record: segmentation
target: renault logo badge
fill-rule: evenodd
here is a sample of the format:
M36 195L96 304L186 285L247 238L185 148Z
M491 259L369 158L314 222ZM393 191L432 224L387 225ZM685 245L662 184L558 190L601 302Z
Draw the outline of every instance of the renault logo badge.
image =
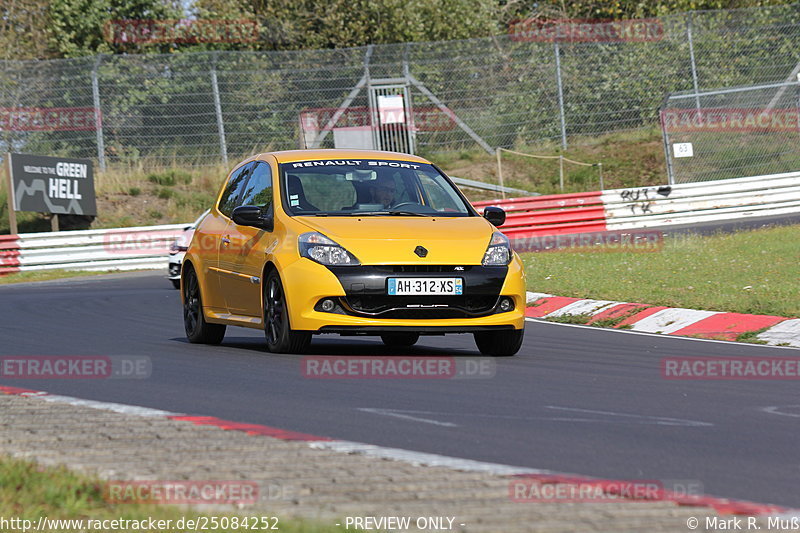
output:
M427 249L421 246L417 246L414 251L415 254L422 258L426 257L428 253Z

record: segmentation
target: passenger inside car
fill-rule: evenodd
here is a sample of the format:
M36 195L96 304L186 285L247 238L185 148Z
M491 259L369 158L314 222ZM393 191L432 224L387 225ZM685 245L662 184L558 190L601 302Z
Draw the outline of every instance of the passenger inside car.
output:
M302 184L299 177L295 175L287 175L287 191L288 201L290 206L304 211L320 211L317 207L310 203L306 198Z

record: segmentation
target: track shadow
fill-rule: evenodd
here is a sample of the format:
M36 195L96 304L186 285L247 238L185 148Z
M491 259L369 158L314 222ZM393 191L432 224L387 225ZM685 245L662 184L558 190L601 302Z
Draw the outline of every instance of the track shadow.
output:
M447 337L440 336L428 337L421 337L416 345L409 347L390 347L383 344L379 337L366 337L362 338L350 337L322 336L313 338L310 348L303 355L323 355L382 356L434 356L475 357L480 355L477 349L470 347L464 341L457 343L463 346L455 347L434 346L426 343L426 339L437 339L437 344ZM289 355L287 354L273 354L267 350L265 342L262 337L226 336L220 347L264 353L266 355ZM175 337L168 340L179 343L189 344L185 337Z

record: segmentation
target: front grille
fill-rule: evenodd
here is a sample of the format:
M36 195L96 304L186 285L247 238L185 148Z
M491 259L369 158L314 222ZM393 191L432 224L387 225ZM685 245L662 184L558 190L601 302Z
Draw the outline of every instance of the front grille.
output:
M390 273L461 273L471 271L471 266L439 265L431 265L419 264L417 265L396 265L378 266L374 267L376 271Z
M495 295L457 296L398 296L376 295L351 295L344 298L343 307L353 314L364 316L378 316L382 318L461 318L482 316L492 313L499 298Z

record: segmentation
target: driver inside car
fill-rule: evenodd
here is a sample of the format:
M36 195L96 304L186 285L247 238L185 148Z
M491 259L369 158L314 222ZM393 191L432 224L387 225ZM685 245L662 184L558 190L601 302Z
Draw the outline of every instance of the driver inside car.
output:
M370 184L371 203L380 204L386 209L395 205L396 187L394 180L389 177L384 176L382 177L378 177L374 182Z

